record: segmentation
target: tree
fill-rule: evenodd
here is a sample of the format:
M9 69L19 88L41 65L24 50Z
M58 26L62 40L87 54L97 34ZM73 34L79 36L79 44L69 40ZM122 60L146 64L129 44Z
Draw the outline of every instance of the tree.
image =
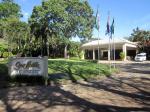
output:
M0 4L0 19L10 18L15 17L16 18L20 18L22 16L21 12L20 8L21 9L19 5L13 2L15 1L11 0L2 0L2 2Z
M140 30L137 26L137 28L133 30L133 32L129 38L127 38L131 41L139 43L138 44L138 51L141 52L145 52L147 55L147 59L150 59L150 31L142 30Z
M9 28L7 30L7 34L9 35L8 42L11 44L8 44L12 46L8 46L11 48L10 50L12 51L12 47L14 49L16 49L16 53L20 53L18 52L24 53L25 51L25 49L30 48L28 47L32 45L29 45L29 44L30 40L30 29L27 23L19 21L15 21L17 22L13 22L9 24Z
M15 21L19 21L19 19L22 15L21 14L21 10L19 5L13 2L15 1L11 0L2 0L0 3L0 38L4 38L4 37L6 33L5 34L6 30L7 25L9 28L9 22L13 23L12 22L14 21L17 22Z
M36 38L41 38L42 40L41 42L43 47L43 51L44 55L47 54L49 55L49 44L48 42L49 38L55 37L56 38L63 38L65 44L65 50L63 51L66 51L68 45L68 41L70 38L78 36L81 40L83 40L91 37L92 30L94 25L93 12L89 5L87 1L81 2L79 1L81 0L43 0L42 5L34 7L31 17L29 20L30 25L31 29L31 33L35 35ZM44 51L45 47L47 50L48 51Z
M69 55L75 57L79 57L80 58L81 51L80 46L81 48L81 43L79 42L75 42L71 41L69 45Z
M9 18L5 19L5 21L3 20L4 21L0 23L4 26L2 27L0 27L1 28L3 28L0 31L2 32L1 34L3 39L7 40L8 44L8 50L12 52L12 50L14 50L17 52L15 53L20 52L24 52L24 50L27 46L29 42L30 33L30 29L27 23L19 21L15 19L7 19Z
M24 52L24 50L27 46L27 43L29 43L25 41L29 41L28 36L29 38L29 27L27 23L23 22L22 22L19 20L22 15L21 14L21 9L19 5L17 4L12 0L2 0L0 3L0 38L2 38L6 40L7 40L8 44L8 50L12 52L12 51L19 52Z
M133 32L129 38L129 40L134 42L138 42L138 44L139 50L144 52L144 48L148 46L149 46L150 38L150 31L142 30L140 30L137 26L137 28L133 30Z

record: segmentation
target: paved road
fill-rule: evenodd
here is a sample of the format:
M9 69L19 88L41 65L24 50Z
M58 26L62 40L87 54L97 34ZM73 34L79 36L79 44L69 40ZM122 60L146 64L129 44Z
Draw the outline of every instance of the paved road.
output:
M120 67L120 69L124 74L125 72L127 76L128 75L132 77L136 76L141 77L146 77L150 78L150 63L148 62L144 62L146 63L130 63L120 64L116 64L119 69Z

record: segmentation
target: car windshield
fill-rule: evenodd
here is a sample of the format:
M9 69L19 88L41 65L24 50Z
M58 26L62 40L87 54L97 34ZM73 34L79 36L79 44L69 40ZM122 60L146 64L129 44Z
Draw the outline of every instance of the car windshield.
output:
M139 57L143 57L147 55L138 54L137 56Z

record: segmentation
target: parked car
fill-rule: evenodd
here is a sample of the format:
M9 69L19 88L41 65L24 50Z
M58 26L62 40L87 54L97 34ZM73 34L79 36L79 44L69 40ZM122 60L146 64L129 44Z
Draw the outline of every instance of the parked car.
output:
M135 61L145 61L146 59L146 53L139 53L141 54L137 54L135 57Z

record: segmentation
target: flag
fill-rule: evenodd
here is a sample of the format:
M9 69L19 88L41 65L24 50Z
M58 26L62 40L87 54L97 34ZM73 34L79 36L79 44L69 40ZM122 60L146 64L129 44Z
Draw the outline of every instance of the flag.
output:
M100 20L98 12L98 9L97 9L95 21L95 27L98 31L100 27L100 25L99 24Z
M106 28L106 34L104 35L108 35L110 33L110 29L109 20L110 18L108 13L107 25L106 26L107 30Z
M114 35L114 19L113 19L110 29L111 36L113 33Z

